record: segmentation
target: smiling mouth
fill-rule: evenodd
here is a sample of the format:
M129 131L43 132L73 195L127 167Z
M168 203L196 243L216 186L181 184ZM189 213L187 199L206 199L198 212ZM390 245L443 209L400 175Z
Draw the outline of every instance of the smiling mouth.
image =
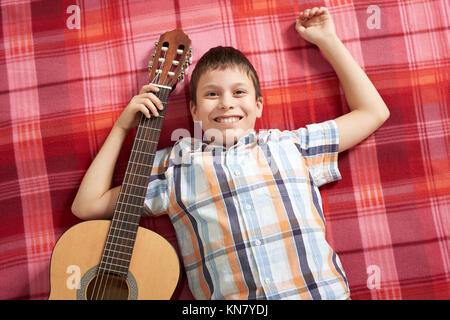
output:
M234 123L239 121L244 117L238 116L230 116L228 117L219 117L214 119L215 122L222 123Z

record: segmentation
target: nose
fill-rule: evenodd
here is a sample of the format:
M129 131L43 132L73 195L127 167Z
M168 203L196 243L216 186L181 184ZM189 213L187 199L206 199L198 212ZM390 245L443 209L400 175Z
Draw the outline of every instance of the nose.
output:
M222 109L226 109L226 110L236 107L234 106L235 102L232 96L233 95L227 94L223 94L221 97L220 101L219 101L220 103L219 107Z

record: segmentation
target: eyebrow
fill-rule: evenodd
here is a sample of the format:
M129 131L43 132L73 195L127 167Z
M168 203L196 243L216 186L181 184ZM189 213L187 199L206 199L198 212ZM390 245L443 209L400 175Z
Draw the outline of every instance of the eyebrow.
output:
M215 89L221 87L220 85L210 84L207 85L201 88L203 90L211 89ZM232 87L239 86L247 86L247 83L245 82L236 82L231 84Z

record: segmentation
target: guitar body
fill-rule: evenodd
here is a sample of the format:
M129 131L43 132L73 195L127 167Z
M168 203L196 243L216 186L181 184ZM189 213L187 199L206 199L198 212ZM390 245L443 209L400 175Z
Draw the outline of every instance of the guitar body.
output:
M127 299L160 300L165 300L170 298L177 285L180 272L180 266L176 252L169 242L159 235L147 229L139 227L137 233L126 282L118 277L102 278L95 274L102 255L111 221L105 220L93 220L79 223L65 232L58 241L53 249L50 270L50 300L102 299L116 299L120 297ZM96 280L105 282L105 292L103 296L88 297L89 286L93 284Z

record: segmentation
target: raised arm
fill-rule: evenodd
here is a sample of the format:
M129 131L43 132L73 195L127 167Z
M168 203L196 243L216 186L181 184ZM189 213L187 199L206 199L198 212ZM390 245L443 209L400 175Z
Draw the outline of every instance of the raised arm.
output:
M362 141L380 127L389 118L389 111L383 100L370 80L351 55L337 36L333 22L326 7L317 8L308 9L300 13L296 25L296 29L301 36L306 40L317 45L321 51L323 55L329 62L335 71L339 79L343 89L347 103L351 111L335 119L340 134L339 153L354 146Z
M81 219L111 219L121 186L111 188L113 175L116 163L123 143L130 129L134 128L138 123L139 119L138 115L140 111L150 118L150 111L154 116L158 116L157 108L162 110L162 103L156 96L148 91L157 92L158 88L151 85L146 85L141 88L140 94L133 97L116 122L107 138L84 176L72 205L72 213Z

